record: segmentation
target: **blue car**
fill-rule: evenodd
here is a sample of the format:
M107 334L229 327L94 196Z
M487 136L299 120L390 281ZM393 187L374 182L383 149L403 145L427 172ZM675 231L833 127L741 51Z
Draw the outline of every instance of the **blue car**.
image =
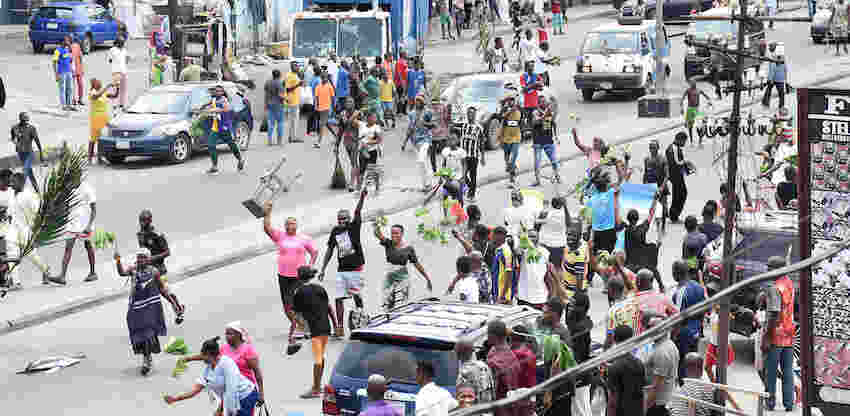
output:
M484 349L488 320L501 319L511 328L517 325L523 325L534 334L541 313L534 308L499 305L464 303L430 299L425 301L411 303L371 319L366 326L351 332L350 341L337 361L330 379L323 392L323 416L353 416L358 414L365 408L367 401L366 389L368 377L372 374L381 374L390 382L384 398L404 416L414 416L416 395L420 388L416 381L417 361L430 361L435 367L434 383L455 394L458 369L458 360L453 348L460 338L472 338L480 359ZM542 347L536 346L538 381L543 377Z
M175 163L183 163L190 159L194 151L207 151L207 130L197 128L199 109L211 101L210 89L218 85L224 86L234 112L233 130L234 140L242 149L248 146L254 123L250 102L244 97L242 87L236 83L212 81L202 81L171 84L152 88L137 98L129 108L107 124L107 132L100 139L98 143L99 154L104 155L109 162L115 164L123 163L128 156L139 156L159 158Z
M114 41L119 37L126 39L126 25L119 21L106 9L101 6L91 3L77 2L55 2L39 8L34 13L29 22L29 37L32 43L34 53L41 53L45 45L61 45L65 36L69 35L80 40L80 45L83 53L89 53L95 45Z

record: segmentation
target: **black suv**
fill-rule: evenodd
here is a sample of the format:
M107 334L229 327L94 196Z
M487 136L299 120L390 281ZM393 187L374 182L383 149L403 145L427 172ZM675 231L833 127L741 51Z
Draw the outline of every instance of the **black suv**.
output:
M738 22L728 21L711 21L706 20L691 22L685 38L685 43L688 47L684 62L684 73L687 80L696 77L710 81L733 81L738 57L735 55L702 47L693 43L711 43L719 47L726 47L732 49L737 47ZM764 24L759 21L748 21L745 25L745 48L748 53L758 56L763 56L766 50ZM699 14L705 16L730 16L730 8L714 8ZM759 68L761 62L753 58L744 57L744 68Z

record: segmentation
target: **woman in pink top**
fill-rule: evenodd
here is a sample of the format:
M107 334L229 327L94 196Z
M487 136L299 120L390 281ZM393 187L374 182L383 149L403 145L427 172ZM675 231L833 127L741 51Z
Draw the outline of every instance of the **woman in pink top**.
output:
M257 353L246 330L242 327L241 323L237 321L227 325L225 329L225 337L227 342L221 346L221 353L225 356L230 357L236 364L241 374L253 382L257 388L259 396L257 406L260 407L264 402L264 386L262 373L259 364L259 358ZM199 361L203 361L204 357L200 354L184 358L184 362Z
M285 313L292 325L296 325L298 332L303 332L303 325L297 319L292 307L293 296L300 283L297 271L299 267L306 265L306 254L310 254L310 267L314 266L317 259L318 253L309 237L297 234L297 220L293 217L287 218L284 231L272 227L271 220L272 203L268 201L264 207L264 231L278 247L278 280Z
M589 147L583 144L578 137L576 128L573 128L572 131L574 142L581 152L585 154L589 161L589 170L599 165L603 156L607 151L607 147L602 139L598 137L594 137L592 147Z

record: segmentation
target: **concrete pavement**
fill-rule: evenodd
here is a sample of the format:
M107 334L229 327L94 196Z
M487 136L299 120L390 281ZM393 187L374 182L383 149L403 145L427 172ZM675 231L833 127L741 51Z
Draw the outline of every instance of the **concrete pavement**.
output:
M140 416L165 412L176 415L202 414L212 410L204 395L169 408L162 401L162 394L187 391L200 372L200 365L193 365L179 380L169 376L177 358L163 353L155 358L154 372L146 379L137 375L138 359L130 353L125 321L126 298L122 298L67 317L4 335L0 348L0 367L8 370L0 374L0 382L10 399L7 404L8 410L73 416L91 413L95 409L119 409L124 416ZM291 414L318 415L321 410L321 400L301 400L296 397L306 388L312 365L310 351L303 351L291 357L281 355L286 339L288 324L284 322L274 275L275 254L267 254L205 273L203 277L172 283L172 289L188 307L186 323L178 327L169 324L169 335L183 337L194 354L203 340L223 333L223 325L238 319L247 328L259 353L267 399L273 414ZM454 260L461 250L455 242L444 245L425 241L410 230L404 238L414 247L434 283L434 294L443 294L454 273ZM368 311L376 313L380 300L385 254L371 234L371 223L364 223L363 234L367 281L364 296ZM51 375L18 376L12 373L30 361L48 355L84 353L89 357L80 364ZM733 385L760 390L752 365L749 341L732 337L738 358L728 371ZM497 224L504 218L501 209L507 205L508 192L499 182L483 187L478 203L483 211L485 224ZM663 243L663 275L668 288L672 283L668 270L683 234L682 225L672 226ZM591 288L591 316L597 323L592 334L594 340L603 340L604 326L601 321L607 306L606 297L599 288ZM692 189L718 189L719 178L703 172L688 180ZM412 231L420 221L410 209L389 216L389 222L402 224ZM328 346L326 379L347 341L334 341ZM332 259L324 285L333 299L336 295L335 280L336 261ZM413 274L413 298L428 296L422 278ZM695 196L688 201L686 213L696 213L705 200ZM738 396L745 411L755 414L754 404ZM644 155L646 140L634 145L635 157ZM323 258L326 236L319 236L314 240L322 250L318 259ZM372 211L382 201L368 200L365 208ZM342 206L352 208L356 201L349 197ZM334 217L323 212L316 215L330 222ZM569 198L570 209L574 212L576 200ZM524 174L519 180L525 184L531 178ZM167 320L173 319L173 314L166 309ZM118 286L120 281L104 276ZM706 155L693 155L699 160ZM254 229L259 235L259 223Z
M181 279L201 272L268 251L269 245L257 221L246 221L247 212L237 203L249 195L255 180L234 176L224 180L234 184L248 182L236 196L237 201L230 202L237 217L220 222L221 226L199 234L181 233L182 229L174 226L185 220L182 215L158 215L161 210L154 209L154 223L169 236L175 254L169 263L173 279ZM123 289L108 276L113 276L110 251L99 252L97 270L102 280L92 284L83 284L79 281L86 273L87 265L81 248L77 248L69 274L71 283L67 288L42 287L36 273L25 279L26 291L11 293L5 302L0 302L0 315L8 323L7 331L39 323L123 296ZM308 186L297 189L277 203L285 209L275 217L277 221L291 214L301 219L302 230L312 233L323 232L333 219L337 209L351 205L351 195L327 192L323 193L320 204L304 205L303 198L311 199ZM663 142L680 123L675 119L659 124L658 120L629 119L631 130L616 130L610 125L588 126L585 120L579 127L582 137L598 133L613 143L636 140L651 135L657 135ZM417 201L408 193L399 192L398 188L415 183L416 177L401 171L389 178L389 189L372 205L388 210L413 206ZM850 67L846 58L820 61L814 68L798 68L799 73L807 75L795 80L797 86L811 82L826 82L834 78L846 76ZM96 189L106 189L107 195L116 198L112 187L117 185L119 191L136 192L139 188L133 186L135 172L95 170ZM135 216L142 206L129 207L132 211L123 213L125 218L121 223L96 221L114 231L120 227L119 245L125 252L131 247L135 247ZM490 154L491 163L483 169L482 176L489 176L489 180L498 180L503 173L499 154ZM220 185L223 175L214 181L192 186L202 192L214 192ZM566 166L563 173L565 178L579 176L583 170L580 163ZM577 157L568 138L559 154L566 160ZM529 149L523 149L520 166L527 169L532 158ZM169 181L174 183L179 167L163 168ZM61 246L46 251L54 256L51 263L56 270ZM711 158L709 153L694 160L702 170ZM97 176L110 172L109 181L101 182ZM566 122L561 128L564 133L573 125ZM408 160L410 155L402 155L402 161ZM193 175L191 181L197 183L197 177ZM706 174L714 171L709 168L705 168ZM32 272L25 266L24 273ZM640 160L638 151L635 160Z

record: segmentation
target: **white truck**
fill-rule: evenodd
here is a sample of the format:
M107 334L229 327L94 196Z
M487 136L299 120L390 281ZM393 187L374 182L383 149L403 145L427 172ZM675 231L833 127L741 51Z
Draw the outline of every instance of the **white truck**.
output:
M357 55L374 63L374 57L381 56L390 51L391 38L390 13L376 10L361 12L357 11L337 12L300 12L295 14L291 25L290 46L290 58L303 64L311 57L327 58L332 51L339 57L351 57Z

